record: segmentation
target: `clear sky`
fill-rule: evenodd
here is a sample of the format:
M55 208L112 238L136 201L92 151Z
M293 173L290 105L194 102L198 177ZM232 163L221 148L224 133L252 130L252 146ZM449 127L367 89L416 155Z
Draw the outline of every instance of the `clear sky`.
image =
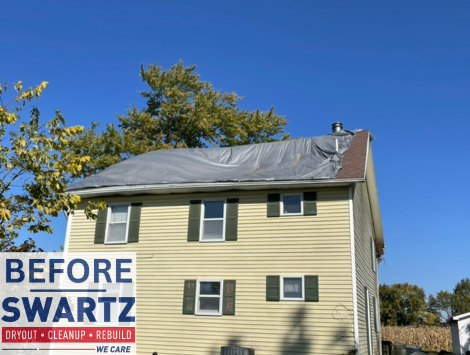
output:
M342 121L347 129L368 128L376 138L373 148L386 243L386 261L380 267L380 283L409 282L421 286L429 293L452 288L460 279L470 276L469 142L465 135L470 131L470 1L273 1L139 1L3 1L0 11L0 78L4 83L24 79L25 85L35 85L44 80L51 82L38 104L43 118L51 118L55 109L61 109L69 125L89 125L91 121L116 122L115 113L123 114L133 102L143 105L136 91L146 89L138 74L140 65L156 62L167 69L179 60L199 66L197 71L217 88L245 96L242 108L267 110L272 106L289 120L287 131L293 136L314 136L330 133L332 123ZM65 234L65 219L54 220L55 234L37 236L37 244L48 250L59 249Z

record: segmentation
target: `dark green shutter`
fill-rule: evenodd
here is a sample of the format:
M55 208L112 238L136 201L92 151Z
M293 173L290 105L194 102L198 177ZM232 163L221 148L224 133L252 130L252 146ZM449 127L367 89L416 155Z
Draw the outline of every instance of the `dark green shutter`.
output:
M183 314L195 314L195 310L196 288L196 280L185 280L184 285L183 306Z
M140 227L141 211L142 203L131 203L130 212L129 226L128 235L128 243L135 243L139 241L139 233Z
M190 200L189 216L188 227L187 242L198 242L199 240L200 229L201 217L201 200Z
M280 194L268 194L267 211L267 217L279 217L280 215Z
M279 301L280 299L280 276L267 276L266 279L266 301Z
M223 293L223 305L222 314L225 315L235 315L235 305L236 285L236 281L234 280L224 280Z
M305 216L310 215L317 215L317 192L304 192L303 197L303 202L304 206L303 207Z
M106 231L107 221L108 208L104 208L106 209L100 210L98 212L98 217L96 221L95 232L94 243L97 244L104 244Z
M237 241L238 229L238 210L239 198L227 198L226 214L225 239L227 241Z
M305 283L305 302L319 302L319 291L318 276L306 276L304 277Z

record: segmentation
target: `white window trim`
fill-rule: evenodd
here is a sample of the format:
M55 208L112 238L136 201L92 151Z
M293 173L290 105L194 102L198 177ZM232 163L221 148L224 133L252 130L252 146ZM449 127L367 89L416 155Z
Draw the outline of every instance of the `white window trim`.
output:
M111 314L113 309L115 309L117 314L116 321L115 323L111 322L104 322L104 318L100 321L98 319L99 313L104 306L103 303L98 302L98 297L107 297L106 292L99 292L96 299L95 318L97 318L97 322L93 325L110 326L115 326L119 325L119 316L121 312L119 298L122 297L123 289L123 283L118 283L119 287L119 294L116 300L116 303L111 303L110 308ZM106 285L110 283L99 283L99 289L106 289ZM104 311L103 313L103 318L104 316Z
M216 198L212 199L206 199L202 200L201 213L200 234L200 236L199 241L203 243L210 243L225 242L226 219L226 212L227 200L223 198ZM205 209L205 202L214 202L216 201L220 201L224 202L224 205L223 218L218 218L206 219L209 220L223 220L223 222L222 239L212 240L203 240L204 227L204 223L205 217L204 219Z
M286 276L281 276L281 280L280 291L281 295L280 300L285 301L304 301L305 299L305 283L304 276L296 276L284 275ZM303 281L302 282L301 288L302 296L301 298L298 298L284 297L284 278L299 278Z
M379 300L378 297L375 297L375 305L374 313L375 311L376 325L375 330L378 334L380 331L380 314L379 303L378 305Z
M113 203L108 205L107 212L107 219L105 237L105 243L103 244L127 244L128 240L129 225L130 219L130 203ZM117 206L127 206L127 215L126 228L125 241L115 241L113 242L107 241L108 237L108 232L109 226L111 219L111 207L115 207Z
M222 314L223 300L223 296L224 280L222 279L198 279L197 282L195 305L195 314L197 315L212 316L221 316ZM203 295L203 297L214 297L212 298L220 297L219 309L219 313L203 311L199 310L200 285L201 282L220 282L220 294L219 296L213 295Z
M303 194L302 192L300 193L291 193L281 194L280 199L280 216L302 216L304 212L304 208L303 204L304 198L303 199ZM284 213L284 205L283 200L284 196L292 196L295 195L300 196L301 199L300 204L301 209L300 213Z
M373 354L372 349L372 344L373 340L372 335L371 313L370 302L370 295L369 290L366 286L365 294L366 310L366 320L367 324L366 325L366 329L369 341L368 344L368 354L371 355Z
M372 258L373 270L375 273L376 269L376 257L375 242L372 236L371 238L371 248Z

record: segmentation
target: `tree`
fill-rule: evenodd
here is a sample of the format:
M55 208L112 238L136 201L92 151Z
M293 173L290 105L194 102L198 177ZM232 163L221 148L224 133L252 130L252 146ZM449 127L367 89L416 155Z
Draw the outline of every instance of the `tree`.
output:
M452 293L445 291L441 291L436 294L436 296L430 295L429 300L429 311L440 314L443 321L446 322L450 322L454 316L470 312L470 278L465 278L457 283Z
M428 319L432 318L426 313L426 295L424 290L416 285L411 285L407 283L403 284L385 285L386 284L380 285L379 289L380 301L380 309L381 322L386 325L398 325L402 326L407 325L415 325L424 323Z
M83 126L66 127L60 111L56 111L55 117L45 123L41 123L39 108L32 107L29 121L23 122L20 116L24 106L34 99L38 99L48 83L44 82L36 87L23 90L22 81L10 85L0 85L0 251L37 251L42 249L36 247L33 241L29 239L19 247L13 245L20 229L25 228L31 233L44 232L52 233L51 218L56 217L62 212L74 211L80 201L80 197L65 192L66 187L72 176L77 176L91 158L86 156L80 157L71 153L69 147L71 140L83 132ZM96 217L91 211L97 205L90 205L86 212L92 218ZM7 91L14 89L14 93L10 100L6 99Z
M452 310L453 316L455 316L469 312L470 312L470 278L465 278L458 282L454 289L452 300Z
M98 131L99 123L94 123L75 140L71 150L76 154L93 158L91 163L80 172L85 177L99 172L107 167L124 159L157 149L187 148L199 148L215 146L223 147L276 141L290 137L283 131L287 122L284 117L276 114L273 107L267 112L243 110L239 107L239 103L243 98L234 93L224 93L215 89L209 82L201 81L195 65L185 67L181 61L168 70L164 70L156 64L150 65L146 68L141 67L140 74L144 82L149 86L149 90L140 93L147 101L145 108L141 110L134 105L127 111L127 115L118 116L119 123L117 128L112 124L107 124L104 130Z
M439 317L444 323L449 322L452 318L452 294L447 291L441 291L436 294L436 296L430 295L428 299L428 311L439 316Z

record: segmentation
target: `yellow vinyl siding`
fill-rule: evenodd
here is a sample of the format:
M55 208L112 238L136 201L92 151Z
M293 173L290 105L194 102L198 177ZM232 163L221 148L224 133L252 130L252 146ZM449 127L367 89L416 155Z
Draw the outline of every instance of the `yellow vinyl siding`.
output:
M359 335L359 341L360 355L367 355L367 341L366 324L365 295L364 286L368 286L370 299L370 306L372 345L373 354L377 355L381 353L381 340L380 333L376 332L374 319L375 315L375 308L373 302L373 297L378 298L378 266L377 264L375 273L372 268L371 239L374 235L374 230L368 193L366 183L360 183L355 185L354 190L353 204L354 216L355 244L357 288L358 315Z
M138 196L107 198L106 202L143 202L139 242L125 245L94 244L95 221L88 221L80 209L74 214L69 241L69 252L116 251L136 251L138 260L137 289L137 346L139 355L158 354L184 355L188 354L219 355L221 346L234 345L255 348L256 355L317 354L344 354L354 347L352 287L351 270L348 187L318 189L318 216L267 217L267 194L286 191L267 191ZM213 243L187 242L187 227L190 199L239 197L238 241ZM203 278L236 280L236 315L219 317L182 315L184 280ZM266 302L266 279L267 275L284 275L288 276L319 275L319 302L284 301Z

